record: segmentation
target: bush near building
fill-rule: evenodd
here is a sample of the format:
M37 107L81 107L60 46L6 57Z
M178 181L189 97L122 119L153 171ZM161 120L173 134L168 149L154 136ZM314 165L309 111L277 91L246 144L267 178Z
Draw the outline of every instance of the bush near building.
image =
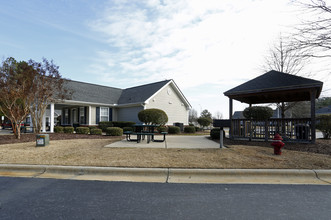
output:
M123 134L123 129L118 127L108 127L106 130L106 135L115 136L122 136Z

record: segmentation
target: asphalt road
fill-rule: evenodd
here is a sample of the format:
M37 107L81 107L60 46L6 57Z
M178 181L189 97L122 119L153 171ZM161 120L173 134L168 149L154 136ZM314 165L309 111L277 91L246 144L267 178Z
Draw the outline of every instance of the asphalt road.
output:
M196 184L135 183L119 182L85 181L50 179L0 177L0 219L125 219L236 219L331 219L331 186L311 185L250 185Z

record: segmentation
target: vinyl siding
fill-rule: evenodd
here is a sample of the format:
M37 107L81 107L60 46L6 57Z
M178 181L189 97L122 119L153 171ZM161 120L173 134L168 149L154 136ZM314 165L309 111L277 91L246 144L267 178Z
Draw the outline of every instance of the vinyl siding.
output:
M167 113L168 117L168 125L173 125L173 123L178 122L185 124L183 125L188 125L188 113L189 111L174 88L170 84L157 93L155 96L150 99L148 104L146 104L146 109L155 108L161 109ZM169 89L169 94L168 92Z
M138 118L138 114L141 110L145 109L141 106L137 106L135 107L127 107L119 108L117 111L117 121L130 121L138 123L141 123Z

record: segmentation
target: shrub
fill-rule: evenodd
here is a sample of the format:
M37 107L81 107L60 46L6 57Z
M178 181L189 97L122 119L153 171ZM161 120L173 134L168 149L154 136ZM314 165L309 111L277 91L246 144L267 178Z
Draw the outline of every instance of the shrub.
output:
M246 108L245 109L243 112L243 116L248 119L251 119L264 121L270 118L273 114L273 110L269 107L258 106L255 106Z
M198 121L198 122L201 126L205 127L209 126L212 122L212 119L208 117L199 117L197 121Z
M64 133L68 133L72 134L74 131L74 127L64 127Z
M131 127L135 124L136 124L135 122L127 121L113 121L112 124L114 125L108 127L118 127L122 128L127 127Z
M123 129L118 127L108 127L106 130L106 134L112 136L122 136L123 134Z
M214 128L212 129L211 129L210 133L210 137L213 139L220 139L220 128ZM225 138L225 132L223 129L223 138Z
M88 127L91 133L92 128L93 129L98 129L98 127L96 126L90 126Z
M143 110L138 113L138 117L140 121L146 124L152 124L157 125L157 124L161 125L165 125L168 121L168 117L166 113L163 110L159 109L147 109Z
M89 134L90 130L88 127L77 127L76 129L76 133L79 134Z
M169 126L168 129L168 133L171 134L176 134L180 133L180 128L176 126Z
M127 131L131 131L132 133L133 129L132 127L123 127L123 132Z
M90 134L93 135L102 135L102 129L94 128L90 130Z
M99 128L102 129L103 132L106 132L106 130L108 127L112 127L113 125L113 123L109 121L102 121L104 122L99 122Z
M323 134L323 136L325 139L329 139L331 136L331 115L321 115L317 117L316 128L320 130Z
M200 127L196 126L195 127L196 132L201 130Z
M162 132L167 132L167 127L165 126L159 126L158 128L157 126L157 130L160 134Z
M184 132L187 133L195 133L196 131L194 126L185 126L184 128Z
M55 127L54 128L54 132L57 133L64 133L64 128L61 126L57 126Z

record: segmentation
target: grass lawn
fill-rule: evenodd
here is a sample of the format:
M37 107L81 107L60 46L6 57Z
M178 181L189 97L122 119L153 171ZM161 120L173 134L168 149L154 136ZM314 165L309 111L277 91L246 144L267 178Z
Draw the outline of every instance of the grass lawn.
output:
M297 151L284 149L282 156L277 156L273 154L273 149L269 147L241 145L240 144L232 145L228 144L226 149L177 149L109 148L103 147L122 138L107 137L109 138L89 139L51 140L50 145L45 147L36 147L34 142L3 144L0 145L0 163L5 164L31 164L54 165L104 166L119 167L140 167L181 168L266 168L276 169L278 168L287 169L331 169L331 155Z

